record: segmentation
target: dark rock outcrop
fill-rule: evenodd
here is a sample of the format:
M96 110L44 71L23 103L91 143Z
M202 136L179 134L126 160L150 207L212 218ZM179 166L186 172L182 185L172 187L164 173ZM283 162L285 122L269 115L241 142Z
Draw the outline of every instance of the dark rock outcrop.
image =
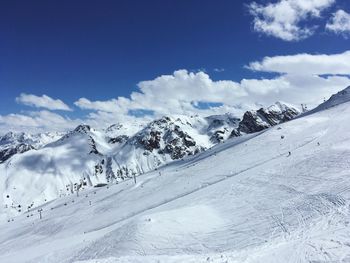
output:
M73 132L82 133L86 134L91 131L91 127L89 125L85 125L84 124L77 126L74 130Z
M290 106L277 102L276 104L269 107L265 109L261 108L256 111L247 111L244 115L242 120L239 124L238 133L252 133L261 131L270 127L290 120L294 118L300 114L298 110Z
M136 139L137 143L147 151L151 152L155 150L160 154L167 154L174 160L180 159L188 155L192 155L197 153L203 150L203 148L196 145L196 142L191 136L181 129L179 125L176 125L175 121L168 117L164 117L160 119L152 122L144 129L136 135ZM146 151L143 155L149 155Z
M208 135L210 136L210 141L214 144L220 143L231 137L231 134L238 126L240 119L232 115L227 113L228 114L220 115L216 115L210 116L206 118L208 120L209 124L207 131L208 131Z
M121 144L125 142L129 139L129 137L125 135L121 135L113 138L109 138L108 141L108 143L114 144L118 143Z
M0 150L0 163L2 163L11 158L13 155L26 152L30 150L35 149L32 145L24 144L20 144L13 146Z

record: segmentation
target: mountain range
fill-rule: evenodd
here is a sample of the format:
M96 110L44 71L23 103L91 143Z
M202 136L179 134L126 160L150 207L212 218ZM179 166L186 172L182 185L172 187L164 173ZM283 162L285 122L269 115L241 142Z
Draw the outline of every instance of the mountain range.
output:
M275 125L293 119L301 113L296 108L285 103L277 102L270 107L247 111L241 119L228 113L223 115L215 115L206 117L194 116L165 116L146 124L137 123L127 124L115 124L105 129L96 129L87 125L80 125L73 130L65 133L54 133L30 134L9 132L0 138L0 172L3 176L0 187L8 213L13 214L23 212L23 207L27 208L43 204L60 196L69 195L75 190L108 183L117 183L122 181L159 168L174 161L182 161L186 158L207 150L220 143L225 143L228 139L261 131ZM30 190L25 190L30 184Z
M3 206L0 212L0 262L70 263L175 262L244 262L248 263L271 262L349 262L350 208L350 141L349 128L350 100L348 87L310 112L299 113L288 105L278 104L265 109L247 112L239 119L229 115L206 117L192 116L170 116L161 118L136 129L129 129L128 124L117 124L106 130L99 130L83 125L36 149L14 155L2 164L0 181Z

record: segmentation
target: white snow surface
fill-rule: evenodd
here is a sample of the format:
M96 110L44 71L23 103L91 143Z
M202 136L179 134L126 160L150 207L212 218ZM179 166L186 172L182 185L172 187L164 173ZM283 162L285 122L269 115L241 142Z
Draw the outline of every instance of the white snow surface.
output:
M143 128L148 124L141 120L137 122L128 122L127 124L117 123L110 126L106 129L104 131L107 136L112 137L116 137L122 135L132 136L133 135Z
M316 112L324 110L338 105L342 103L344 103L350 101L350 86L343 90L333 95L327 100L314 109L306 113L305 115L311 114Z
M0 150L4 149L8 147L17 145L22 143L23 144L31 145L35 148L38 149L46 145L47 144L57 140L62 137L65 133L63 132L48 132L35 134L31 134L22 132L20 133L9 132L4 135L0 137Z
M229 122L229 115L205 117L204 118L196 116L189 117L185 116L172 116L169 123L165 123L164 127L131 123L126 125L118 124L112 126L105 130L94 129L86 125L81 125L73 131L66 134L56 141L49 140L46 134L33 135L8 133L4 140L8 146L13 142L26 142L38 147L37 150L31 150L21 154L17 154L4 163L0 164L0 219L6 215L13 216L25 210L30 206L37 206L61 196L66 195L71 192L71 188L84 180L89 187L101 183L107 183L107 172L113 169L115 176L118 170L126 168L139 174L153 170L172 161L170 155L159 153L156 149L148 153L137 141L135 135L146 136L149 130L156 130L165 134L176 126L196 140L196 147L202 147L206 149L214 145L209 139L213 130L226 129L228 136L236 123ZM108 140L116 136L131 136L128 141L121 143L109 143ZM214 127L209 126L213 121L220 118L223 122ZM96 173L95 168L96 164L101 166L101 173ZM123 178L132 177L132 174L124 174ZM161 147L164 147L164 140L161 140ZM141 131L135 132L142 127Z
M16 262L73 262L96 263L133 262L350 262L350 132L350 103L346 103L279 125L259 133L231 139L191 158L174 162L160 169L138 176L136 185L130 180L104 187L82 190L78 197L74 194L56 199L41 206L43 219L39 219L38 207L16 217L2 218L0 222L0 262L12 263ZM47 150L40 158L50 158L51 150ZM58 143L55 150L64 151ZM21 180L27 180L24 173Z

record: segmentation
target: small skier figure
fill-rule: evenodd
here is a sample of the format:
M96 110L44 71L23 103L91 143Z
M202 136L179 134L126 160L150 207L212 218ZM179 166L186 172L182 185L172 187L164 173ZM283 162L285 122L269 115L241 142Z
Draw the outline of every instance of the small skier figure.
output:
M291 156L291 152L289 150L288 155L287 157Z
M318 142L317 145L320 146L320 142Z

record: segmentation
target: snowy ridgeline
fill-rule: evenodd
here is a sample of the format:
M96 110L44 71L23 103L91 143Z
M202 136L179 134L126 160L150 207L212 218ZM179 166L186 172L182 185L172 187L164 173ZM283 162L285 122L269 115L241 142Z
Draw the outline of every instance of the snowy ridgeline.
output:
M4 163L0 164L0 191L2 195L2 205L0 212L15 215L61 196L72 194L98 184L116 183L156 169L171 162L176 161L182 162L186 157L193 156L229 139L246 134L257 132L293 118L299 114L298 110L285 104L277 103L269 108L246 112L241 120L229 114L211 116L204 118L197 116L178 116L164 117L147 124L138 123L124 124L115 124L104 130L97 130L87 125L80 125L74 130L65 134L57 133L50 133L33 135L9 133L0 138L0 160Z
M0 262L68 263L72 262L97 263L132 262L299 262L350 262L350 247L349 243L350 229L350 161L350 101L307 115L259 132L231 138L189 158L171 163L137 177L137 183L130 179L103 187L85 189L77 194L61 197L15 217L9 216L0 221ZM81 126L84 132L76 131L40 150L46 153L28 160L23 156L32 156L30 152L14 156L7 163L9 172L14 165L29 162L33 170L44 170L43 174L48 175L47 182L58 179L49 176L52 168L59 172L69 161L78 168L89 161L93 165L97 157L102 161L107 154L115 161L114 151L123 151L123 144L109 151L108 143L99 141L98 132ZM28 172L15 184L28 186L11 192L28 190L29 181L25 181L28 176L34 189L38 189L42 177L35 178ZM35 163L46 162L56 164L45 167L35 167ZM127 141L139 142L136 132ZM56 177L63 181L66 174L57 173ZM99 182L95 176L89 176L92 184ZM261 117L264 113L256 113L249 118ZM154 125L161 126L167 123L166 119ZM52 156L59 151L62 159ZM12 181L6 180L2 185L10 185ZM68 191L74 190L74 185L67 187ZM70 148L66 147L68 139ZM150 126L140 132L145 132Z

